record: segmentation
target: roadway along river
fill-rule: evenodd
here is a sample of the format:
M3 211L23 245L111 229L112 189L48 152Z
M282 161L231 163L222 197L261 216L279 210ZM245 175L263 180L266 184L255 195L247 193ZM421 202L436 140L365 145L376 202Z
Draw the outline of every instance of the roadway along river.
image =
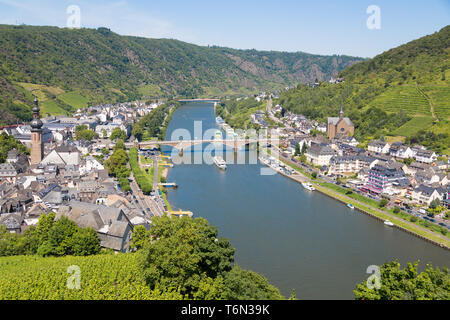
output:
M229 165L226 172L219 171L213 164L189 165L181 164L170 170L168 181L177 183L180 187L174 191L169 191L168 198L173 207L194 212L194 217L204 217L213 225L218 227L220 236L228 238L236 249L236 261L241 267L261 273L288 298L294 288L298 299L352 299L355 285L371 276L365 272L370 265L379 265L397 258L402 264L420 259L422 267L426 262L441 267L450 265L450 252L401 231L388 227L376 220L356 211L352 211L342 204L318 192L312 193L306 191L298 184L280 175L260 176L261 165ZM169 125L166 139L170 140L174 129L184 128L193 133L194 121L202 121L203 129L216 128L214 111L211 104L191 103L182 107L175 112Z

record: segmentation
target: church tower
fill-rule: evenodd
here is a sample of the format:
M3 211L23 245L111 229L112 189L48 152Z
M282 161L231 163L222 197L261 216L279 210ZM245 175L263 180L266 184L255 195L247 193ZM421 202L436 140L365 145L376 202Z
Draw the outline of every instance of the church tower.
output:
M341 109L339 117L339 119L343 119L344 117L343 105L341 103Z
M40 110L38 105L38 101L36 98L34 101L34 106L32 110L33 112L33 119L30 124L31 128L31 165L38 164L42 161L44 153L44 147L42 139L42 128L43 124L40 118L40 113L39 115Z

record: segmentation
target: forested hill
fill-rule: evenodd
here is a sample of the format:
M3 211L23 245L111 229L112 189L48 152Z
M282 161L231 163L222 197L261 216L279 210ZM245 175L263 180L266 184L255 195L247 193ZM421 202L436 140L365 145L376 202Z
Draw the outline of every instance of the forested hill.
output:
M279 101L288 109L324 121L331 116L337 116L342 102L346 115L352 119L356 127L355 135L359 139L365 141L384 135L390 141L402 140L412 144L421 143L439 152L450 153L450 25L437 32L390 50L371 59L353 65L339 73L346 81L337 85L324 83L315 89L301 85L282 94Z
M128 101L143 97L180 96L186 97L221 96L236 94L247 94L266 89L271 90L275 88L302 82L328 79L350 65L362 59L344 56L319 56L302 53L260 52L253 50L235 50L226 48L198 46L175 40L157 39L150 39L118 35L105 28L72 30L53 27L16 26L0 25L0 124L11 123L22 120L28 120L31 116L30 106L34 95L42 101L42 110L44 114L63 114L91 104L121 101Z

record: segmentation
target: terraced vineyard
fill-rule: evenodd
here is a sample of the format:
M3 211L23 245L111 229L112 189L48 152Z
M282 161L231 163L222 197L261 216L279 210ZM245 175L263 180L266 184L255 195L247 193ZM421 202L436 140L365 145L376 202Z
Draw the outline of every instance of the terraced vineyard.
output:
M423 88L424 92L430 97L434 106L435 113L437 117L441 120L450 120L450 87L446 85L430 85Z
M368 106L368 108L373 107L377 107L388 112L394 113L403 110L407 114L412 116L419 115L426 115L431 116L430 106L428 101L417 89L414 85L394 87L386 91L371 102Z
M76 92L66 92L60 88L28 83L17 83L17 85L24 89L28 95L36 97L40 102L41 112L43 116L52 115L68 115L79 108L87 105L87 99Z
M0 257L0 300L83 300L88 299L99 300L150 300L181 299L181 295L174 293L162 293L157 290L153 291L145 284L139 264L139 254L128 253L115 255L100 255L84 257L43 258L35 256ZM80 289L69 289L67 285L68 281L73 284L70 277L75 274L68 274L68 266L78 266L80 271Z
M69 93L65 93L58 96L58 99L71 106L75 108L76 109L84 108L88 107L88 99L83 96L78 92L67 92Z
M434 119L430 116L419 116L413 118L402 126L396 130L392 133L395 136L409 136L415 133L420 130L424 130L429 128L432 126Z

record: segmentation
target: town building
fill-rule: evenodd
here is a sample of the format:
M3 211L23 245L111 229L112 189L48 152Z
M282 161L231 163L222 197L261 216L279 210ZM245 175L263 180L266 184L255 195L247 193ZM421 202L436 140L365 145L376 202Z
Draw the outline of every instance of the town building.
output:
M317 166L328 166L330 163L331 158L335 155L335 152L326 144L311 143L311 145L305 153L305 154L307 161Z
M390 146L387 142L379 140L373 140L369 142L368 147L368 151L371 152L384 154L388 154L390 150Z
M444 195L446 191L441 187L435 187L424 185L422 184L415 188L412 193L412 197L413 201L418 203L420 204L424 204L428 206L436 199L439 199L441 202L444 198Z
M349 135L353 135L354 133L354 125L352 121L348 118L344 116L343 106L341 106L341 110L339 116L340 117L329 117L328 120L328 127L327 132L329 139L335 139L333 138Z

